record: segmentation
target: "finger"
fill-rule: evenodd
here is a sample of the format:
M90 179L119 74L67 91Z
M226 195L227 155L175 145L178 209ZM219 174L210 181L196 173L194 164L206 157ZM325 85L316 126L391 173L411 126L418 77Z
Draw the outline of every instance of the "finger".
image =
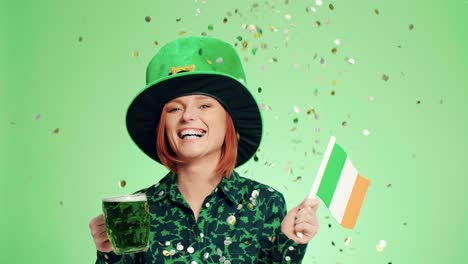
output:
M93 228L91 227L95 226L105 225L105 220L103 215L102 214L92 219L89 223L90 228Z
M295 226L295 230L297 233L301 233L309 237L314 235L318 232L319 228L319 226L304 222Z
M309 207L315 210L318 208L319 203L317 199L316 198L312 198L306 197L302 203L301 202L300 208L303 209L301 208Z
M94 238L96 244L100 244L104 243L104 242L109 240L108 237L107 233L105 230L104 232L95 237Z
M106 241L101 244L96 246L98 251L108 253L112 251L112 247L109 241Z
M307 223L315 225L319 224L318 223L318 221L316 216L309 216L311 217L301 218L297 219L294 223L294 225L298 225L303 223Z
M305 220L310 219L314 216L316 215L315 211L312 209L308 207L304 207L306 208L302 208L299 212L298 211L295 217L295 221L301 221Z

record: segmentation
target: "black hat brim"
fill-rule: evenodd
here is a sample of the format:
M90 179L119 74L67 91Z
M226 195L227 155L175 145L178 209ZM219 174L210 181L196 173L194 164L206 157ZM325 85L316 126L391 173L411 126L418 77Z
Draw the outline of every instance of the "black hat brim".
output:
M134 99L127 110L126 121L126 125L130 136L135 143L144 153L157 162L161 163L158 157L156 148L157 128L164 105L168 102L178 97L186 95L201 94L213 97L221 103L231 116L236 130L240 136L238 143L238 152L236 166L237 167L245 163L254 155L258 148L262 137L262 123L260 111L256 102L253 96L241 82L232 78L223 75L211 74L198 74L181 74L175 78L170 78L147 87L139 94Z

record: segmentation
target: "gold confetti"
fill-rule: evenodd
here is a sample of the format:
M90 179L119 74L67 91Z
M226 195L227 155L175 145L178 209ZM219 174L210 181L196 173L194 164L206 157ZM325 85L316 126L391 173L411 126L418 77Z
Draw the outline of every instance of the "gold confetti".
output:
M331 54L336 54L337 53L337 49L335 46L334 48L332 48L331 52L333 53Z
M206 59L206 61L210 66L212 63L213 62L209 59Z
M393 185L390 183L389 183L385 186L388 188L389 188Z
M126 181L124 180L120 180L119 182L119 186L120 188L124 188L126 185Z
M382 75L382 80L387 81L389 80L389 76L385 74Z
M349 245L351 241L351 238L349 237L347 237L344 242L346 246L350 246Z
M225 17L223 20L223 22L225 25L228 21L229 20Z
M158 46L157 45L159 44L158 41L155 40L154 43L154 45Z
M293 181L294 182L296 182L302 179L302 177L301 176L297 176Z
M41 114L37 114L35 117L35 120L40 120L41 118Z
M260 102L259 106L261 110L265 110L267 111L272 110L271 106L261 103Z
M137 58L139 56L139 52L138 51L134 51L133 50L132 55L133 58Z
M248 42L244 40L242 43L243 48L246 49L248 46Z
M15 126L16 124L17 123L12 121L11 120L10 125Z
M176 21L176 22L180 22L181 20L181 18L177 18Z
M57 128L53 130L52 133L53 134L58 134L59 132L59 128Z
M409 25L409 30L413 30L414 29L414 25L412 24Z
M329 6L329 8L332 12L334 9L334 8L333 4L330 3Z
M145 19L146 22L150 22L151 21L151 17L150 16L146 16Z
M379 10L378 9L374 9L374 13L377 15L379 15Z
M337 85L337 81L335 80L332 81L332 86L336 86Z
M297 113L300 113L300 108L299 107L295 105L294 107L294 111Z
M78 40L80 43L83 42L83 37L81 36L79 36Z
M186 33L186 31L181 31L177 34L180 35L185 35Z
M333 97L336 93L333 89L330 93Z
M376 249L378 252L382 252L386 246L386 242L385 240L381 240L380 239L379 244L376 245Z
M347 121L343 121L342 124L343 127L346 127L347 125Z

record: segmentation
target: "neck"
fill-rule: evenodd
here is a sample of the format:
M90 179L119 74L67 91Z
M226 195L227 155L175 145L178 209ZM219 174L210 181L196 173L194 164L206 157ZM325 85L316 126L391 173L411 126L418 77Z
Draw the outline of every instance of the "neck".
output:
M216 175L215 171L215 167L211 167L206 164L195 163L197 164L185 164L177 168L177 181L179 189L186 199L189 198L204 198L211 193L213 189L217 186L222 179L222 175Z

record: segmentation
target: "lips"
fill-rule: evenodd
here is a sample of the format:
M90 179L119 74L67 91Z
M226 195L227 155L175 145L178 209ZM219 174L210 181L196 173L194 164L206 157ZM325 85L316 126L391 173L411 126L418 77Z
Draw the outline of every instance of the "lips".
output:
M196 129L190 128L192 129L186 129L182 130L179 132L178 133L179 138L184 139L194 139L203 137L206 133L206 131L201 129Z

